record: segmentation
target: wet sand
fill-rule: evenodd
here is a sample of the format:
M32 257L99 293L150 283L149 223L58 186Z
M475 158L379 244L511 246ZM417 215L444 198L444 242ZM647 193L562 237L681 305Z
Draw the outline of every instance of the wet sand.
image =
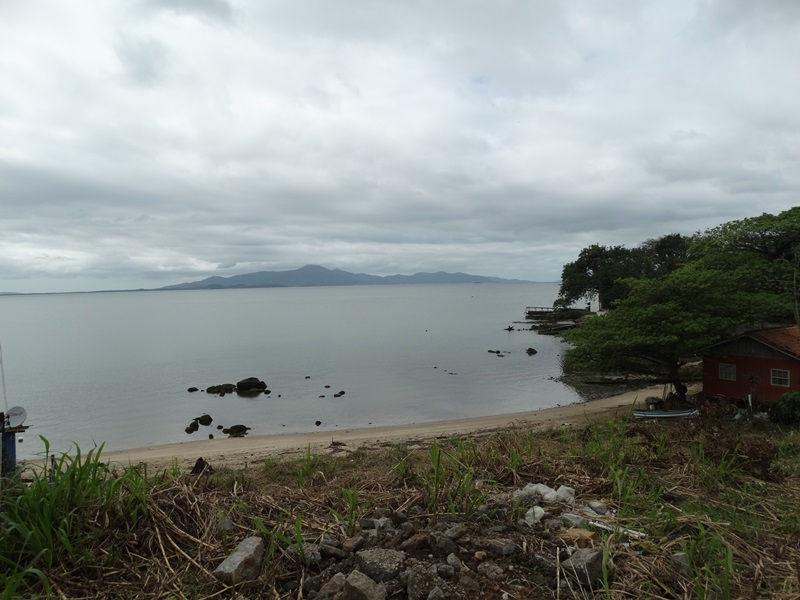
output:
M103 456L112 463L121 465L145 463L156 468L167 466L176 461L180 467L192 464L198 457L202 457L213 465L240 466L257 461L269 455L288 454L305 450L310 444L313 449L327 448L334 441L344 443L349 450L357 447L416 440L424 440L442 436L483 432L506 427L524 425L536 428L580 425L617 412L630 411L635 403L641 403L648 396L661 396L663 385L658 385L588 402L524 412L441 421L327 431L306 432L193 441L108 452Z

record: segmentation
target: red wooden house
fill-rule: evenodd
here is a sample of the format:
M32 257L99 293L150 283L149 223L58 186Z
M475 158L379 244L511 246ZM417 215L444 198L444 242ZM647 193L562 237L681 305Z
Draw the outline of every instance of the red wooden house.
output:
M794 325L761 329L745 332L733 338L703 349L703 391L706 396L722 396L735 399L746 399L749 394L754 402L772 402L778 400L787 392L800 390L800 327Z

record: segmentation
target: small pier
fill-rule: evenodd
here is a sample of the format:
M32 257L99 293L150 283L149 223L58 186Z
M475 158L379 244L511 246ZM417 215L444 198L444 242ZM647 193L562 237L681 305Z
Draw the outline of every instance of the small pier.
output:
M589 305L585 308L536 306L529 306L525 308L525 317L526 321L531 323L533 329L541 334L555 335L567 331L576 327L579 320L588 315L593 314Z

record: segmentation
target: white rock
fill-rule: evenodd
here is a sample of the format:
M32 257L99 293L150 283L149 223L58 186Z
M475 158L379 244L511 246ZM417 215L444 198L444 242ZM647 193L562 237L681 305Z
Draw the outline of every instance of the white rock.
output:
M236 548L213 572L216 577L228 585L234 585L242 582L256 579L260 573L264 552L264 542L260 536L252 536L243 540Z
M571 504L574 502L575 496L575 492L574 488L562 485L557 489L556 494L559 501Z
M544 509L537 505L533 507L528 510L525 516L525 521L528 525L532 527L539 523L545 514Z
M556 491L544 484L540 483L529 483L523 488L513 492L513 499L524 502L536 501L541 500L547 502L554 502L558 501L558 497Z

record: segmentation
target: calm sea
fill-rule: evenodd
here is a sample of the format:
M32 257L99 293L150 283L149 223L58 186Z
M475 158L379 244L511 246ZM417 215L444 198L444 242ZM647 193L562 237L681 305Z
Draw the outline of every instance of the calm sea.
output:
M110 449L197 439L218 433L215 426L241 423L252 427L251 435L418 422L528 410L579 401L576 392L548 378L559 375L564 344L557 339L528 332L507 332L502 329L522 317L525 305L550 305L557 293L557 284L463 284L459 285L412 285L76 294L0 297L0 341L3 345L9 403L25 406L31 427L18 451L24 457L40 452L39 434L48 438L56 449L66 449L72 441L86 447L105 441ZM251 375L265 380L274 393L253 398L186 393L188 387L237 381ZM213 425L189 436L183 431L190 419L204 412L214 417ZM504 359L486 352L490 349L511 351ZM538 355L528 357L525 348L536 347ZM341 389L347 393L338 399L331 395Z

